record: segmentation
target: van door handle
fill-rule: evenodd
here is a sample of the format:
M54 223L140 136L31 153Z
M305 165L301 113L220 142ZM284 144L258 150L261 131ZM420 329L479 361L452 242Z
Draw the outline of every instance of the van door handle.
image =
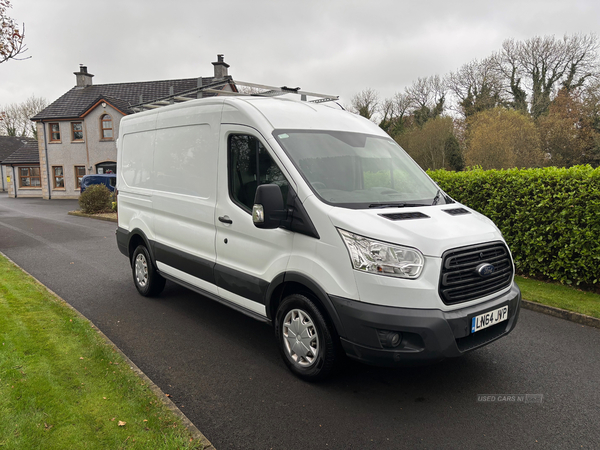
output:
M227 224L231 224L234 222L227 216L221 216L217 218L219 219L218 220L223 223Z

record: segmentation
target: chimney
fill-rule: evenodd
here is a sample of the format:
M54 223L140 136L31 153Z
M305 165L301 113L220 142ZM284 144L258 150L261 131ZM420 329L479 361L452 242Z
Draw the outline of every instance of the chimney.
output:
M222 54L217 54L218 60L219 61L211 63L214 65L214 77L217 78L223 78L227 76L228 76L228 69L230 66L226 63L224 61L224 55Z
M80 72L73 72L76 76L76 89L82 89L93 84L92 81L93 74L88 73L86 66L80 64Z

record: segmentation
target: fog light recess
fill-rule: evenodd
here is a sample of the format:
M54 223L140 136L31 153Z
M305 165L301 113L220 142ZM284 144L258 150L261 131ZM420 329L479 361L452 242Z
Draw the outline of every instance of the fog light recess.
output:
M379 340L383 348L397 348L400 344L402 340L402 333L394 331L384 330L378 330L378 334Z

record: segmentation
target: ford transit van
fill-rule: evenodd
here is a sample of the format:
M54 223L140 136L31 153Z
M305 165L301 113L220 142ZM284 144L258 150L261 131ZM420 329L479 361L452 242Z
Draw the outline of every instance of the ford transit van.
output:
M124 117L119 129L117 173L118 207L118 249L130 260L134 284L142 296L159 295L168 279L252 317L272 324L283 360L295 375L310 381L326 377L344 355L369 364L388 366L456 357L505 336L516 326L522 297L514 281L514 263L500 231L488 218L448 197L388 134L370 121L346 111L304 101L258 97L215 97L186 102Z

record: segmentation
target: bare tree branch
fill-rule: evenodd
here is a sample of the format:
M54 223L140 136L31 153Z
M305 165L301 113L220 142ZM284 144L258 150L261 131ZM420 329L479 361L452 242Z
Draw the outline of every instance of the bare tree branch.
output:
M405 89L405 93L409 103L412 115L414 116L417 124L421 126L430 119L438 117L444 112L446 94L447 90L444 80L437 75L424 78L419 78L410 86Z
M513 106L517 109L525 109L527 97L529 97L531 115L536 118L547 112L552 98L561 86L568 90L583 86L586 81L594 76L598 70L598 50L599 46L597 37L593 34L587 35L576 34L571 36L565 35L561 40L551 36L541 37L537 36L525 41L506 40L501 51L495 57L497 70L502 74L507 81L511 93L513 97Z
M354 112L370 120L374 119L374 115L378 112L379 108L379 94L374 90L370 88L367 88L357 94L352 98L351 102L352 108Z
M10 0L0 0L0 63L13 59L17 60L26 58L18 58L18 56L25 53L27 49L24 43L25 31L25 24L22 25L22 32L19 28L15 21L6 15L7 8L11 8Z
M36 137L35 125L30 119L45 108L48 104L45 98L32 96L21 103L12 103L3 108L0 107L0 135L17 136L32 137Z
M502 92L502 80L497 70L495 70L495 62L491 57L480 61L475 60L462 66L459 70L450 73L446 78L446 84L448 88L454 95L458 101L459 110L465 118L480 111L493 108L503 103Z

